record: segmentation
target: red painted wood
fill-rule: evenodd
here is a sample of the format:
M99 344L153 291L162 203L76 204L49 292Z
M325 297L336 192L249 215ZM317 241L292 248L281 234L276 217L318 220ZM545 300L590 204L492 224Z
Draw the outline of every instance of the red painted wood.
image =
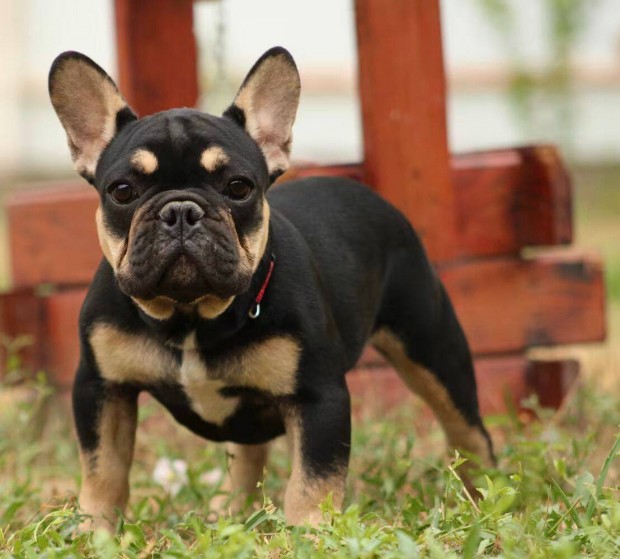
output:
M491 353L509 353L533 346L603 340L605 323L603 286L600 262L596 259L573 256L554 256L525 261L510 259L498 259L451 267L442 272L473 350L478 356ZM35 332L36 339L45 341L44 353L38 357L37 365L46 367L61 386L66 384L74 371L78 349L77 320L80 305L85 293L83 287L56 292L44 300L42 315L36 302L27 301L29 306L12 305L8 312L0 307L0 315L9 326L2 330L12 334ZM366 349L360 365L373 367L385 365L384 361L373 349Z
M440 269L476 353L514 352L530 346L601 339L604 335L604 297L600 263L594 258L552 256L526 261L516 258L522 247L570 243L572 236L569 180L555 149L545 146L469 154L450 159L446 145L445 94L438 0L356 0L356 14L365 156L364 165L292 170L288 177L320 173L364 179L405 213L420 232L433 259L444 264ZM194 106L198 96L195 44L191 0L115 0L120 86L132 106L142 115L179 106ZM10 238L15 285L30 286L51 281L62 286L87 284L101 257L93 221L97 200L94 191L81 187L15 196L9 203ZM25 354L26 365L46 368L58 386L68 387L78 359L77 317L85 289L65 289L41 299L30 290L19 290L0 297L0 330L10 335L34 332L34 344ZM577 372L574 361L529 362L514 353L475 360L482 409L486 413L504 411L507 401L516 406L525 395L535 392L544 405L558 406ZM377 353L367 349L361 361L363 365L348 377L355 394L364 394L364 408L374 400L381 405L399 403L409 393ZM512 255L480 261L474 257Z
M518 351L533 346L546 346L584 341L602 341L605 336L605 294L601 260L597 257L574 254L558 254L535 257L531 259L499 258L442 266L439 271L457 311L474 352L480 354Z
M458 227L456 243L460 243L459 256L488 256L504 254L518 254L522 247L567 244L572 241L572 222L571 187L567 172L556 149L550 146L531 146L522 148L487 151L452 157L452 171L457 205Z
M115 0L116 33L119 68L119 87L130 104L141 116L176 107L195 107L199 93L197 73L197 51L193 28L193 2L189 0Z
M43 302L46 314L46 337L49 342L45 369L55 385L61 388L69 388L72 384L79 360L79 341L78 319L81 306L86 295L86 288L77 288L57 292L46 298Z
M565 361L541 361L537 362L538 366L529 368L527 374L527 379L528 385L532 387L533 392L538 395L539 404L544 407L556 408L560 405L578 377L580 369L579 361L573 360L567 360Z
M437 261L445 260L454 254L456 215L455 201L449 168L445 107L445 84L438 0L355 0L359 73L359 84L364 142L365 176L383 196L402 210L419 231L432 258Z
M522 404L527 397L536 395L541 406L557 409L563 402L578 374L579 366L577 362L572 360L540 361L530 361L519 354L497 357L475 359L476 378L480 408L483 415L492 415L515 411L531 414ZM347 383L351 392L354 411L357 415L364 414L382 414L394 407L412 404L414 398L393 369L383 362L370 366L360 366L347 375Z
M595 260L582 260L574 255L567 260L542 258L532 261L504 258L481 261L468 261L441 267L442 275L453 298L474 349L477 353L497 353L535 345L598 340L604 336L603 289L600 263ZM30 286L49 282L61 285L82 285L89 282L101 258L94 225L94 214L98 199L92 190L82 185L62 186L42 192L23 192L11 198L7 206L8 212L14 284L20 286ZM507 224L506 220L499 219L501 212L488 212L485 205L473 205L472 211L478 209L483 212L480 218L472 217L473 224L484 220L484 216L494 215L498 226ZM493 187L488 183L483 182L479 190ZM540 234L545 239L546 225ZM533 211L532 219L541 212ZM506 203L504 195L498 198Z
M276 185L292 180L300 179L308 177L325 176L349 178L355 180L368 184L367 176L366 178L363 165L359 163L328 165L320 165L312 163L302 162L295 162L295 164L288 170L276 181Z
M42 283L69 284L84 284L90 282L101 258L101 250L98 243L95 224L95 213L98 203L98 197L94 189L83 182L56 183L46 188L21 191L9 197L6 203L11 261L11 270L13 286L34 286Z
M45 313L41 299L37 297L33 289L21 289L0 295L0 379L6 374L7 359L8 355L17 355L20 363L9 363L10 366L19 365L20 369L35 372L39 370L45 361L46 351L48 346L44 331ZM17 353L13 351L21 347Z
M453 156L451 165L460 225L457 241L464 243L459 250L460 257L518 254L524 246L556 245L571 242L570 187L556 149L542 146L484 152ZM52 184L42 190L33 185L24 186L24 190L10 196L7 201L12 261L12 275L15 286L33 286L41 283L80 284L89 282L100 259L100 253L94 225L94 215L98 199L94 190L81 181ZM363 170L359 165L319 166L306 165L294 168L287 173L286 179L325 175L347 177L364 180Z
M487 256L518 254L523 247L568 244L572 239L572 217L570 180L556 148L549 146L527 146L523 147L485 151L456 155L451 157L451 172L454 188L458 227L453 243L459 257ZM290 179L325 175L346 177L365 182L369 182L361 165L348 164L326 167L314 165L299 166L290 171L283 179Z

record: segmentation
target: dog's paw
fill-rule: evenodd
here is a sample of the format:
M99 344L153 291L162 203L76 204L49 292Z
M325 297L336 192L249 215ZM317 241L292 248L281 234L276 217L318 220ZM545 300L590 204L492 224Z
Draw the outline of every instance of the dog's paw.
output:
M82 533L99 531L103 531L111 535L115 533L116 529L115 523L108 519L100 515L90 515L84 514L82 522L76 528L77 533Z

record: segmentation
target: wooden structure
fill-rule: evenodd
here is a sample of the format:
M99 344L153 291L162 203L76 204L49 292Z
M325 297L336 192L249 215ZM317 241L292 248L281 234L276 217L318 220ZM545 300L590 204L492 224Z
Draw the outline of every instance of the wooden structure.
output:
M362 163L338 166L293 168L284 178L326 174L359 177L400 208L416 226L452 297L475 354L482 407L487 413L504 409L506 395L515 405L527 394L537 392L543 404L557 406L579 367L574 361L529 361L524 352L530 347L603 340L605 331L602 265L597 257L557 251L523 257L524 247L568 245L572 238L570 182L556 150L549 146L536 146L451 156L448 152L445 109L445 88L438 0L355 0L365 158ZM70 384L77 358L77 312L100 256L93 218L97 203L95 191L79 183L47 185L45 189L17 193L7 202L14 290L0 299L0 330L9 334L31 333L36 340L24 357L31 366L48 369L59 386ZM188 0L115 0L121 89L132 106L142 115L176 106L194 105L197 98L196 47L192 31L192 2ZM395 403L407 392L377 354L368 349L349 381L354 392L383 403ZM37 294L41 284L51 284L46 295Z

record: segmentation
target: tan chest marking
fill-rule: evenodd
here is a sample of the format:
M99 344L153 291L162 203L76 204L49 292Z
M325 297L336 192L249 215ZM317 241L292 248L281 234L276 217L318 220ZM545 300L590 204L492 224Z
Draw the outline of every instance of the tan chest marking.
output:
M174 381L178 365L172 354L156 341L143 335L124 332L113 326L106 324L99 324L94 327L90 335L90 341L100 373L107 380L114 382L135 382L150 383L160 381Z
M197 351L195 341L195 334L192 334L186 342L187 349L184 350L182 364L180 368L179 380L190 402L192 409L206 421L219 425L223 424L235 411L239 403L239 397L225 397L220 394L219 390L227 385L224 381L213 378Z
M298 343L289 337L281 336L273 337L242 350L236 355L223 360L215 366L206 367L195 348L195 340L192 335L187 341L180 373L180 382L192 404L192 408L204 419L219 425L234 413L239 403L239 398L223 397L218 390L230 386L251 388L277 396L289 395L295 391L296 377L301 349Z
M301 351L299 343L289 336L276 336L247 347L211 366L207 366L197 351L194 334L187 338L180 367L170 351L148 336L128 333L108 324L100 324L94 327L90 335L90 341L100 373L107 380L114 382L137 382L146 384L160 381L179 382L191 403L192 409L206 421L220 425L235 412L239 404L239 398L221 396L220 389L230 386L252 388L278 397L295 393L296 377Z
M276 336L251 346L218 368L217 372L218 378L228 379L234 385L257 389L278 396L290 395L294 393L296 385L296 376L302 347L291 337L285 336Z

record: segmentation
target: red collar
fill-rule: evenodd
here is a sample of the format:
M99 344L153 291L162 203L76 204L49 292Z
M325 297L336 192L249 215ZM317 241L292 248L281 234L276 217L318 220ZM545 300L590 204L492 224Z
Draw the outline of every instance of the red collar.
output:
M260 304L263 298L268 285L271 278L275 263L275 254L272 253L267 274L260 290L255 299L255 301L248 313L250 318L255 319L259 316L261 311Z

